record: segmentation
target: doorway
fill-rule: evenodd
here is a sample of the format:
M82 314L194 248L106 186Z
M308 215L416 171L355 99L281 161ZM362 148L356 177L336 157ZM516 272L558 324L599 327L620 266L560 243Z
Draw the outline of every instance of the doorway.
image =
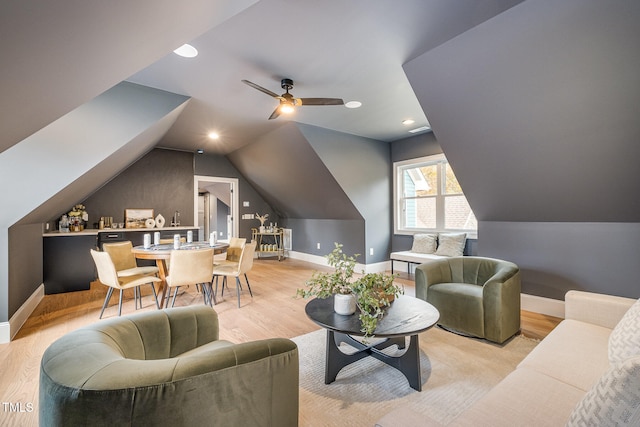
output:
M238 179L232 178L201 176L194 176L194 224L199 230L200 240L207 241L212 232L216 233L216 240L227 241L232 237L238 236L239 231L236 216L238 209Z

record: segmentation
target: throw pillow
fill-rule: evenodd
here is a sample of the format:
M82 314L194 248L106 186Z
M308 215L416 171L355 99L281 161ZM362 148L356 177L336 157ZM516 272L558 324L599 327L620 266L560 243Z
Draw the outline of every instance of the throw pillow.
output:
M437 234L416 234L413 238L413 243L411 251L412 252L427 254L433 254L436 250L436 244L438 236Z
M439 234L439 240L437 249L435 253L436 255L449 256L463 256L466 240L466 233L449 233L445 234Z
M574 409L567 423L567 427L610 426L640 426L640 357L635 357L614 365L600 379L587 393Z
M612 331L609 338L608 349L608 356L611 364L623 361L631 357L640 356L640 299L632 305Z

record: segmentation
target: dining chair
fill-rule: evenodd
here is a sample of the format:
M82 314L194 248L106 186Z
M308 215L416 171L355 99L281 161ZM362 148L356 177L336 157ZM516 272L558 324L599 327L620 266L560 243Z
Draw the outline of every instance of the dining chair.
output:
M226 255L225 259L217 260L214 261L214 265L237 265L239 262L241 253L246 243L246 238L232 237L229 242L229 246L226 250Z
M238 302L238 306L240 309L240 293L242 289L240 278L240 276L244 276L251 297L253 297L249 281L246 273L252 269L256 244L255 240L248 243L247 242L242 250L239 261L237 265L231 264L214 266L213 271L213 275L216 281L216 285L214 295L217 295L218 281L218 277L223 277L222 290L221 294L223 295L227 280L227 277L235 277L236 281L236 290Z
M205 249L173 250L169 260L169 274L166 278L166 283L169 288L167 295L167 304L171 294L171 289L174 288L171 306L173 307L177 296L179 287L191 285L201 285L204 303L211 306L216 303L215 296L212 291L211 283L213 275L213 260L214 250L210 248Z
M135 275L118 277L117 271L109 253L97 251L92 249L90 251L96 267L99 281L103 284L109 287L99 318L101 319L110 299L114 289L118 289L120 292L119 296L118 315L121 316L122 305L123 290L133 288L138 290L135 294L136 304L136 309L138 308L137 301L137 296L139 295L139 287L144 284L150 284L152 288L157 309L159 307L156 290L153 283L160 283L161 279L152 275Z
M107 252L110 256L116 269L118 277L125 277L137 275L157 275L159 270L157 266L138 266L135 256L132 251L133 246L131 241L125 241L121 242L105 243L102 246L104 252ZM136 304L140 303L140 308L142 308L142 301L138 286L134 290Z

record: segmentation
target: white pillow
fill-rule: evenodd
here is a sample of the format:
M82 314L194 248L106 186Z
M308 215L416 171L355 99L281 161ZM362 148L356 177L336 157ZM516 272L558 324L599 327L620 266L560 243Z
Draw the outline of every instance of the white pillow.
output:
M435 253L436 255L449 256L463 256L466 240L466 233L450 233L444 234L440 233L439 236L439 240L437 249Z
M436 245L438 234L416 234L413 238L413 243L412 247L411 252L426 254L433 254L436 250Z
M623 361L631 357L640 356L640 299L633 304L614 328L609 337L608 350L608 356L611 364Z
M640 426L640 357L635 357L612 366L587 393L574 409L566 425L567 427L604 426Z

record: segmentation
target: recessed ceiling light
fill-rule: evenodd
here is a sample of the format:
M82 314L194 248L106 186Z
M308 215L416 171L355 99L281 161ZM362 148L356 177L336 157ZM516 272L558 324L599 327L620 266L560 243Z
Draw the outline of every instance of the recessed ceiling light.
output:
M180 56L188 58L192 58L198 55L198 52L196 48L188 44L185 44L180 47L174 50L173 52Z
M430 127L428 126L422 126L408 131L411 133L416 133L424 131L430 130Z
M362 106L362 103L358 101L350 101L346 103L345 102L345 107L353 109L354 108L358 108Z
M204 152L204 150L202 149L197 149L197 153L199 154L203 154Z
M215 139L213 140L219 139L220 135L216 132L213 131L209 133L208 136L211 139Z
M412 119L406 119L402 121L403 126L404 125L408 125L413 124L416 122Z

